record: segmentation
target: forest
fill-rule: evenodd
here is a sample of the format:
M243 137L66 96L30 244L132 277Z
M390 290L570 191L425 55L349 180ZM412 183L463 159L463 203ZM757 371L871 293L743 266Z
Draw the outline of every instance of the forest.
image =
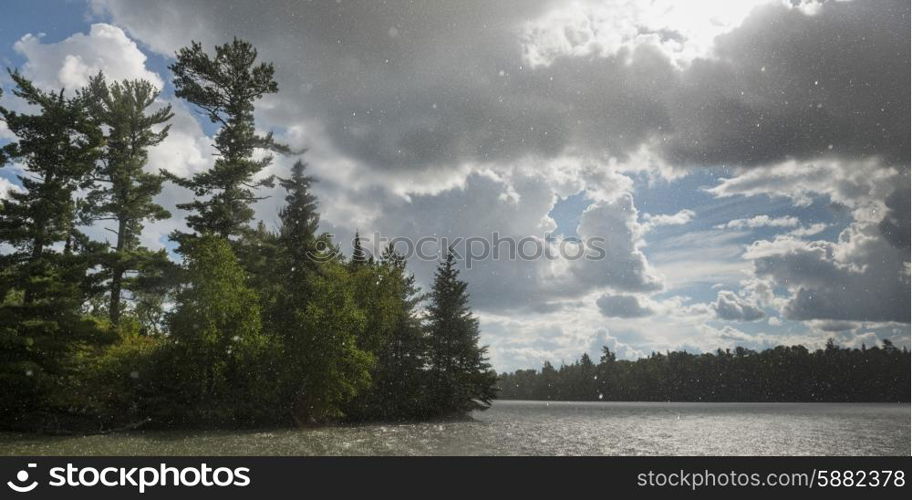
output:
M100 73L82 89L41 89L13 69L14 94L27 104L26 111L0 107L0 115L15 138L0 149L0 165L17 173L21 185L0 202L0 429L51 433L98 432L127 428L234 427L269 425L311 425L342 421L450 418L488 407L495 394L496 376L479 341L479 327L451 252L442 259L429 292L419 290L402 257L389 248L381 256L368 256L356 237L351 258L345 258L327 234L318 233L318 206L304 162L298 160L287 179L259 176L278 154L301 156L268 134L257 134L254 121L255 101L278 90L273 65L257 61L257 51L250 43L236 39L207 52L198 42L179 50L171 67L176 94L215 125L213 167L185 178L147 168L149 150L167 138L172 108L157 104L158 90L146 81L109 81ZM177 257L141 245L144 225L174 216L155 201L166 181L185 188L188 198L177 207L186 212L187 232L171 233ZM259 188L278 182L286 195L276 231L253 219ZM104 242L87 237L85 227L101 223L112 235Z
M556 368L546 361L541 370L521 370L501 375L499 398L531 400L724 402L908 402L910 390L910 353L906 348L899 349L886 339L882 345L857 349L840 347L831 339L822 350L810 351L805 346L780 346L758 352L741 347L730 350L718 350L714 353L694 354L682 351L658 353L634 361L616 359L616 354L605 348L597 364L585 353L579 360Z

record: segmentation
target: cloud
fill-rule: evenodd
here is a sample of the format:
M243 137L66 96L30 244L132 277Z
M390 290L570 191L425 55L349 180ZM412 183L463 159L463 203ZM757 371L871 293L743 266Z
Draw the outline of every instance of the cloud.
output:
M753 261L756 275L769 278L790 291L791 295L783 310L785 318L796 320L823 319L861 321L892 321L908 323L910 319L908 254L887 243L876 231L876 226L856 223L844 230L838 243L823 241L806 241L783 237L768 241L757 241L750 246L744 257Z
M659 214L655 215L651 214L644 214L643 218L644 220L644 230L650 230L658 226L677 225L684 225L693 220L695 213L691 210L687 209L683 209L673 214Z
M765 313L759 308L740 297L732 291L723 290L718 293L717 300L711 305L719 319L734 321L755 321L765 317Z
M14 44L14 49L28 60L21 69L24 75L31 79L39 86L54 89L65 88L71 91L86 85L91 77L103 70L109 80L144 79L159 88L163 88L163 82L159 75L145 68L146 56L133 41L129 39L121 28L105 23L92 24L88 34L78 33L58 42L52 43L42 43L41 36L27 34Z
M825 2L812 14L780 4L763 5L752 12L738 28L715 38L714 58L697 60L684 72L669 97L671 122L663 150L668 160L686 164L765 165L793 158L800 160L829 156L846 159L879 156L889 164L909 164L909 66L886 61L909 61L908 2L886 3L871 1Z
M21 187L11 182L5 178L0 177L0 201L6 198L9 192L14 191L21 191Z
M592 200L580 216L578 232L582 245L572 240L550 240L545 237L554 230L555 222L548 216L559 197L548 176L524 169L498 168L468 175L461 184L437 193L412 195L406 198L369 190L369 197L358 193L349 200L344 193L337 193L337 200L343 204L352 204L355 212L375 216L359 219L357 229L375 245L375 234L408 239L417 251L419 241L433 237L423 248L426 254L439 252L441 241L457 242L456 249L466 264L470 255L477 255L463 275L470 282L474 306L489 311L530 308L540 310L562 300L581 297L593 290L609 288L627 292L647 292L661 289L661 282L653 273L640 247L642 230L639 226L632 195L622 189L617 192L607 186L611 179L603 179L602 195L613 192L614 200ZM413 259L410 264L422 282L429 283L437 260ZM337 237L346 242L354 231L338 226ZM616 182L623 188L630 183L626 177L616 176ZM403 240L398 248L408 253L409 248ZM477 244L466 243L469 238L481 239ZM369 210L369 202L383 208Z
M789 296L779 305L785 318L795 320L893 321L909 323L909 256L901 241L906 238L899 226L904 225L903 204L907 202L908 175L873 159L859 161L826 160L801 163L792 160L766 168L739 171L735 176L723 179L708 191L718 197L743 196L785 197L799 207L806 206L821 198L848 209L853 221L839 235L835 242L826 240L806 241L803 237L813 236L824 229L818 225L805 226L770 240L757 240L748 246L743 257L754 264L753 274L786 290Z
M875 158L857 161L844 161L832 159L823 159L805 162L788 161L763 168L743 170L731 177L721 179L717 185L706 190L712 195L722 198L736 196L767 196L773 198L787 198L799 207L808 207L816 197L825 196L834 202L853 210L860 208L870 208L871 203L881 203L900 180L898 170L884 165ZM882 214L866 214L867 219L873 218L880 219Z
M4 120L0 120L0 140L7 139L14 139L15 137L13 133L9 130L8 126Z
M603 315L610 317L614 317L631 318L648 316L654 313L649 307L642 306L636 296L630 295L610 295L606 294L598 298L596 303Z
M650 261L669 289L698 285L712 285L717 283L736 284L744 279L750 267L742 258L744 245L741 241L747 233L738 231L699 230L675 236L650 244Z
M814 223L809 225L800 227L797 228L788 232L788 235L796 237L807 237L816 235L822 232L827 229L830 225L826 223Z
M720 2L714 16L696 15L692 9L656 4L611 5L608 16L594 1L566 7L548 1L462 2L430 1L417 8L410 2L272 2L267 6L245 2L114 2L96 0L93 5L154 49L168 55L194 38L213 45L236 35L253 41L264 58L276 62L281 94L270 98L261 115L277 126L291 127L304 116L323 123L328 140L343 154L379 170L451 169L468 162L508 162L531 156L554 158L570 153L625 158L646 145L677 165L759 165L790 158L883 156L893 162L908 158L908 72L891 60L908 60L907 3L827 2L812 13L776 2L751 11L749 5ZM547 53L543 64L529 64L533 53ZM606 36L636 39L630 43L599 39ZM553 35L559 38L557 49L547 48ZM682 65L675 52L689 53ZM667 20L650 25L644 19Z
M878 226L884 238L894 247L908 250L910 246L910 227L912 223L909 218L912 211L910 207L910 190L907 178L904 182L900 182L896 188L886 199L884 203L887 211L883 219Z
M691 7L672 1L661 0L652 2L572 2L558 3L540 16L523 24L521 35L524 61L533 67L550 65L560 58L582 58L605 57L646 45L658 48L672 60L682 63L689 62L698 56L710 56L714 37L730 30L742 22L752 8L765 1L736 2L720 0L706 2L700 6L714 14L710 16L694 16Z
M543 359L573 359L596 342L617 342L632 355L686 344L708 350L735 342L736 330L708 333L701 325L718 314L752 318L762 309L779 311L782 319L855 321L862 318L898 319L903 311L894 298L908 296L908 261L898 249L908 239L903 170L908 168L908 4L864 1L814 3L766 2L754 11L752 2L719 2L706 10L664 2L606 4L586 1L569 4L547 0L387 2L273 2L93 0L96 11L151 49L168 56L194 38L209 48L237 36L253 41L262 59L275 62L281 92L258 103L257 124L296 146L308 146L325 228L345 242L356 231L406 237L491 235L531 237L544 246L562 243L545 239L556 199L583 192L587 204L579 220L578 235L608 237L604 258L593 260L482 261L464 272L497 366L534 366ZM739 214L743 221L722 231L701 225L702 210L673 185L664 214L640 214L654 182L677 182L696 166L718 168L722 175L705 193L718 198L757 196L791 201L798 221L769 217L768 222L788 233L748 245L761 214ZM152 159L165 168L196 170L211 161L207 137L188 122ZM827 204L848 209L853 222L835 241L815 241L829 225L808 221L804 211ZM651 316L613 317L611 335L599 328L605 323L598 297L634 297L638 307L653 310ZM788 339L816 343L820 333L792 321L776 328L771 317L769 329L798 331ZM269 190L256 213L272 224L282 196ZM650 228L673 223L690 224L688 233L666 237ZM692 287L697 299L677 295L660 300L648 294ZM426 284L435 263L412 261L410 266ZM778 342L772 335L739 340L749 346ZM279 157L269 173L284 174L292 159ZM739 292L706 290L718 282ZM168 190L162 197L176 199L183 194Z
M793 216L775 217L771 217L767 215L758 215L753 217L744 219L736 219L728 221L727 223L715 226L720 229L753 229L763 227L797 227L800 223L798 218Z

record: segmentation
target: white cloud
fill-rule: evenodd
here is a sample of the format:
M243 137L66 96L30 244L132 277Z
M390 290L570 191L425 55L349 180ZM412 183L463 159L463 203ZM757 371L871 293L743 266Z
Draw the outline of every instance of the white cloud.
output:
M805 237L814 236L822 232L827 229L831 225L824 223L814 223L809 225L800 227L788 232L788 235L800 238Z
M15 137L13 133L9 130L8 126L4 120L0 120L0 140L7 139L14 139Z
M650 245L650 260L658 273L663 279L668 289L673 289L695 285L709 285L720 283L733 285L741 281L749 274L750 266L742 258L745 246L739 241L748 234L741 231L702 230L689 232L682 235L666 238Z
M758 215L753 217L744 219L736 219L728 221L727 223L715 226L720 229L751 229L763 227L797 227L800 222L798 218L793 216L787 216L774 218L767 215Z
M10 191L21 191L21 189L18 185L14 184L5 178L0 177L0 200L5 199Z
M643 218L644 220L643 226L645 231L647 231L659 226L678 225L685 225L692 221L695 215L694 211L687 209L683 209L673 214L644 214Z
M679 63L688 63L697 57L710 57L714 38L738 26L754 7L770 0L711 0L695 6L669 0L650 2L604 2L584 1L564 2L522 26L523 60L533 67L550 65L559 57L584 57L613 55L623 50L633 50L642 45L649 45L657 48Z
M883 215L883 201L897 184L899 175L896 169L885 167L876 157L867 160L849 161L830 159L802 162L790 160L763 168L744 169L732 177L724 179L707 191L717 197L752 196L784 197L790 199L797 207L805 207L811 204L815 197L826 196L833 202L843 205L854 211L858 211L859 220L880 220Z
M22 68L22 73L41 87L54 89L65 88L71 91L86 85L91 77L103 70L109 80L142 79L147 80L157 87L162 89L163 81L159 76L145 67L146 57L133 41L129 39L121 28L109 24L100 23L92 25L88 34L77 33L57 43L43 43L40 35L27 34L14 44L14 48L28 60Z

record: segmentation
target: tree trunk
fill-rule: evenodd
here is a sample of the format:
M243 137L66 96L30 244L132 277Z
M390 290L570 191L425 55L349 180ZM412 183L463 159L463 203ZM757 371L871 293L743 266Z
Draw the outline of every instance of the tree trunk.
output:
M112 267L112 278L110 296L109 318L113 325L118 325L121 314L121 297L122 283L124 271L122 261L122 252L125 245L126 219L121 216L118 223L117 240L116 244L115 261Z

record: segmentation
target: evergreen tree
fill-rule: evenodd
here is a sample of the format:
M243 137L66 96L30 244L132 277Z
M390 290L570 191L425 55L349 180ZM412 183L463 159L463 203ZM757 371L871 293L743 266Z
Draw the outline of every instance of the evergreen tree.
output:
M353 239L352 248L351 267L354 269L368 263L370 259L368 257L367 252L363 248L361 242L361 238L357 230Z
M459 279L453 252L448 251L444 260L437 269L430 297L431 303L428 309L428 326L431 391L431 398L437 411L444 415L468 413L473 410L486 409L495 395L496 374L492 371L486 357L486 347L479 347L479 322L470 311L467 284Z
M534 370L522 370L500 376L503 399L543 399L630 401L760 401L764 402L785 401L903 401L908 399L910 380L910 355L908 349L899 350L885 339L882 347L852 349L839 347L834 340L828 341L825 348L810 352L805 346L777 346L758 353L738 346L733 351L718 349L715 353L693 354L681 351L653 354L633 361L616 359L615 354L605 347L599 365L595 366L599 384L595 394L590 385L591 362L585 354L579 361L556 370L546 361L539 374Z
M22 114L0 106L0 114L16 139L2 148L4 159L19 161L27 172L19 177L23 189L9 192L0 212L0 241L11 249L0 256L0 344L0 421L9 426L40 425L41 418L34 412L68 412L70 406L63 388L74 371L74 355L81 346L103 343L112 340L108 329L93 318L82 316L82 309L91 290L92 280L85 255L94 250L90 241L77 228L80 204L73 193L89 185L89 176L100 153L101 132L89 116L84 99L66 97L63 91L51 93L40 90L18 73L10 72L16 85L15 94L37 109L36 114Z
M347 403L370 385L370 370L374 363L373 355L360 347L359 339L363 336L367 319L355 300L359 291L351 275L334 252L321 250L328 247L328 236L316 234L319 223L316 201L310 190L312 179L304 174L305 164L297 161L289 179L282 179L281 184L286 190L286 205L280 213L281 226L278 235L279 257L273 264L281 285L270 319L271 327L282 344L284 356L281 378L288 411L298 424L311 424L340 418Z
M285 205L279 215L281 223L279 238L290 262L291 280L306 286L309 278L318 268L318 256L320 248L328 244L327 235L318 235L319 217L317 210L317 200L311 191L311 186L314 181L312 177L305 175L306 163L299 160L292 167L291 177L287 179L280 179L280 185L286 190Z
M423 297L413 275L408 272L405 259L390 244L384 251L376 274L381 277L374 284L387 298L387 311L368 311L378 328L387 328L389 332L379 332L383 342L376 347L377 365L372 374L372 388L354 402L349 415L355 419L412 420L425 417L431 413L428 405L426 377L427 345L422 324L416 310ZM359 287L362 291L358 298L364 298L364 287ZM388 321L376 321L388 316Z
M88 196L89 207L88 214L91 220L110 220L116 223L114 248L104 256L104 265L110 275L108 315L112 323L118 324L122 311L121 302L122 290L138 291L139 285L155 281L156 275L127 278L127 272L160 271L169 261L164 251L154 252L140 245L139 237L145 221L156 221L170 217L169 213L153 200L161 192L163 179L161 175L144 171L148 156L148 149L160 143L167 137L169 126L165 125L161 130L155 132L155 127L165 123L173 116L170 105L155 111L149 110L159 94L150 83L143 80L119 82L108 85L100 72L90 83L85 95L93 116L106 130L104 153L95 179L99 184Z
M265 136L256 134L254 123L254 102L264 96L278 91L273 66L267 63L256 64L257 50L248 42L236 39L229 43L215 47L214 57L204 52L200 43L195 42L177 52L177 62L170 66L174 76L175 94L200 108L212 122L221 126L214 139L217 157L213 168L184 179L165 173L170 179L193 192L197 199L177 206L192 213L187 218L188 225L200 234L210 233L233 240L249 230L248 224L254 215L251 205L259 199L256 194L257 188L272 185L272 177L254 180L255 176L271 163L273 157L268 155L258 159L252 158L256 150L287 152L287 147L274 142L271 132ZM189 238L187 234L174 234L181 244Z

